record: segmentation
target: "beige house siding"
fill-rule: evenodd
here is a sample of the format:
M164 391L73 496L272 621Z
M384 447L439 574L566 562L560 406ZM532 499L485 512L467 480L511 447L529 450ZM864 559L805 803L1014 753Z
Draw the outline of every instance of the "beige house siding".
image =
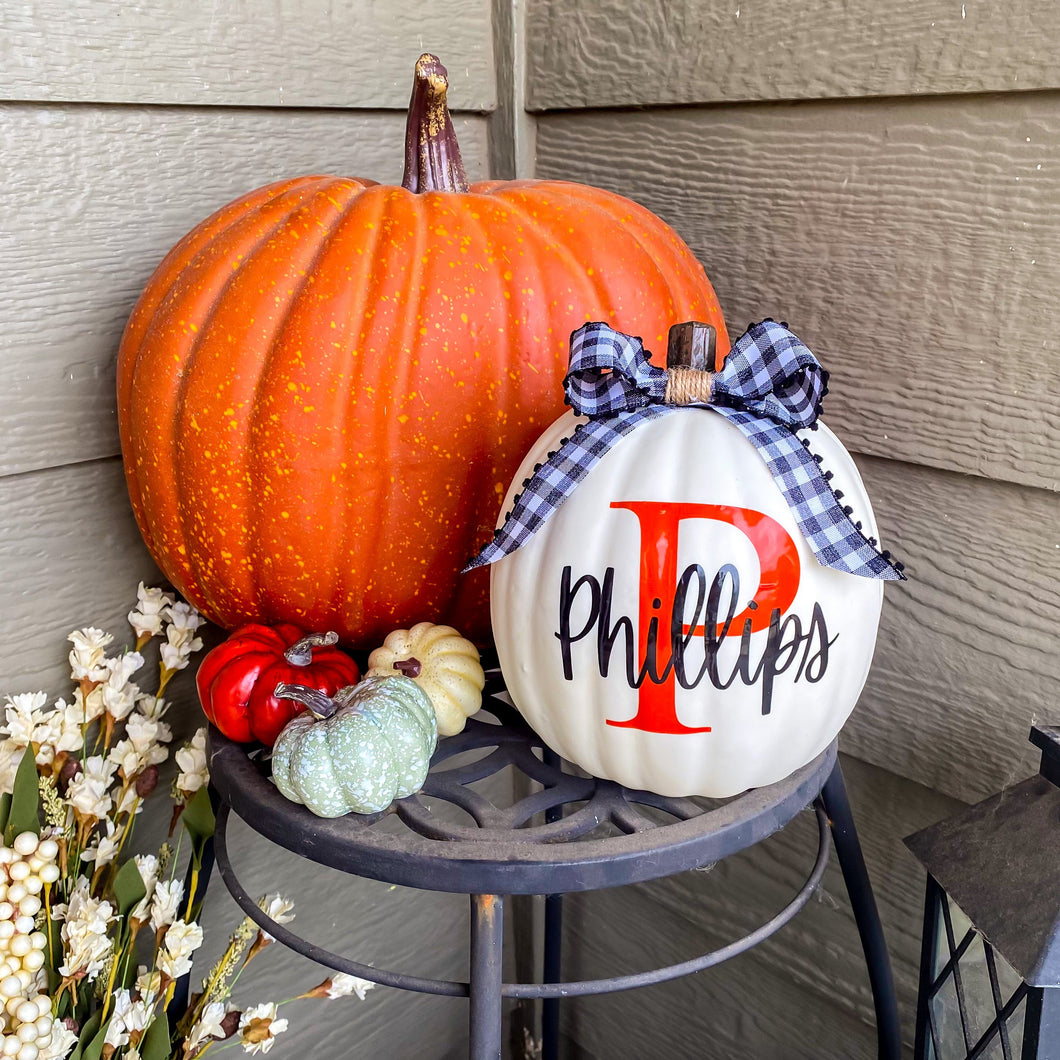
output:
M578 180L626 194L670 221L704 263L734 335L765 315L789 321L833 373L825 418L856 455L881 524L883 540L908 566L909 584L889 587L875 661L865 693L841 739L851 791L893 954L907 1037L911 1042L923 876L898 839L964 801L973 801L1034 770L1036 759L1025 739L1032 721L1049 717L1057 692L1056 642L1060 621L1060 337L1054 323L1060 308L1060 152L1060 11L1033 2L944 4L897 0L858 6L829 0L645 0L533 0L528 11L527 98L536 118L536 177ZM679 986L653 988L634 1004L589 999L569 1005L564 1028L586 1057L651 1055L776 1058L875 1055L867 986L841 885L833 874L827 900L753 955ZM594 970L677 959L771 916L806 852L786 834L750 855L745 883L706 905L696 876L584 902L570 951Z

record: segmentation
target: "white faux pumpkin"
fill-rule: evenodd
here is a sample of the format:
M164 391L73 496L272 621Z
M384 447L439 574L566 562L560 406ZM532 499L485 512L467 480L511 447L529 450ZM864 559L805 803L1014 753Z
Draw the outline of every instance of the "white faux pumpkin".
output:
M854 706L868 674L882 602L883 583L823 567L817 562L760 455L734 426L709 409L685 409L648 422L619 441L525 545L492 566L491 613L497 652L511 698L529 723L555 752L598 776L669 796L728 796L782 779L828 747ZM823 426L805 434L868 537L877 533L868 498L852 460L832 433ZM578 420L569 412L544 433L518 470L501 513L509 511L526 477L573 432Z
M392 676L397 672L414 680L427 694L435 708L439 736L453 735L463 730L468 716L480 710L485 679L478 652L474 645L451 626L422 622L407 630L395 630L386 637L383 645L370 654L367 676Z

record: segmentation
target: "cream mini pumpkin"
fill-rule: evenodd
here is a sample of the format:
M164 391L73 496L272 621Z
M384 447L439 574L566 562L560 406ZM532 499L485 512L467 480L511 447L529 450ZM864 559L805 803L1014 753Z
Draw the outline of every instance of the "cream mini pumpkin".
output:
M387 677L399 673L414 680L427 694L435 710L439 736L453 735L463 730L468 717L480 710L485 679L477 648L454 628L424 621L407 630L401 629L391 632L385 639L383 645L370 653L367 677Z

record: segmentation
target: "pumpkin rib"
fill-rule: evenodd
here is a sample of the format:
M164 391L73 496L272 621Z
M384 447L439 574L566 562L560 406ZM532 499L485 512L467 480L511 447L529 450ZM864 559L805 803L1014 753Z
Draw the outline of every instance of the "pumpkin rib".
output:
M416 345L412 337L418 328L423 306L422 280L424 271L422 258L426 242L426 204L431 200L432 192L415 198L403 189L392 189L384 196L379 222L380 235L384 235L389 227L411 222L415 228L410 239L411 252L384 237L375 241L369 272L371 280L367 301L374 301L377 287L387 281L394 266L394 258L400 248L406 267L405 291L411 292L411 299L402 319L401 350L415 351ZM371 580L365 588L366 599L361 606L371 610L381 607L384 613L388 605L386 585L388 572L385 564L396 515L397 482L402 474L402 462L407 453L401 443L402 425L396 416L388 415L390 400L373 401L375 417L374 432L386 438L386 451L392 455L389 473L383 473L375 500L379 531L367 537L367 553L362 559L365 569L372 572ZM371 385L392 401L399 390L407 393L410 366L406 357L386 357L375 361L379 374L371 378ZM399 389L395 382L395 373L400 368L405 374ZM370 327L375 328L375 316Z
M608 223L608 227L613 227L639 251L643 262L661 277L661 271L653 255L638 237L638 233L627 221L605 207L606 199L601 201L573 194L565 188L561 191L567 199L578 203L595 214L604 217ZM606 303L610 308L609 316L614 319L620 315L625 316L626 308L617 309L614 299L609 288L605 285L604 289L607 293ZM664 290L671 303L671 317L675 314L678 303L669 285L664 282ZM670 323L677 322L671 319Z
M124 451L131 443L132 433L129 426L130 396L145 344L145 339L159 307L164 304L190 264L199 254L208 249L250 209L254 209L270 199L277 185L296 183L289 180L260 188L221 208L177 244L155 269L149 282L133 310L120 345L117 369L119 428ZM125 462L131 497L138 497L140 491L136 462L132 460ZM145 540L152 551L151 538L145 530ZM295 178L301 182L309 178Z
M516 317L503 332L503 347L504 355L499 363L509 366L520 363L520 352L524 345L521 337L526 326ZM494 407L511 408L513 403L511 396L516 385L509 371L495 372L491 380L495 386L491 402ZM539 255L529 240L524 240L524 257L528 252L531 265L537 277L536 287L544 291L547 287ZM506 197L498 195L488 198L491 206L498 201L503 202L509 213L521 216L529 227L533 228L533 220L522 211L513 208L511 203ZM518 304L518 291L513 289L516 281L516 273L514 268L510 270L512 277L509 281L502 273L503 286L508 295L508 304ZM465 551L470 555L477 544L480 527L469 526L464 536ZM486 476L480 476L481 485L476 492L489 498L497 496L490 483L485 482ZM480 218L477 222L485 238L485 246L490 247L494 244L487 228ZM489 511L489 505L478 504L476 510ZM495 451L495 447L488 443L486 451ZM491 521L480 528L484 533ZM454 598L460 586L456 586L454 592Z
M689 259L700 267L711 296L705 307L721 320L722 316L716 293L700 262L676 232L661 219L639 203L610 192L599 195L586 196L584 186L566 182L548 182L564 185L566 194L572 199L595 207L633 236L643 247L662 278L675 306L695 301L701 295L688 280L687 267ZM717 329L719 354L723 356L728 350L730 341L723 324ZM634 207L640 224L630 226L623 215L628 214L630 206ZM663 269L658 261L664 255L670 268ZM665 349L656 351L661 361L665 355ZM650 234L652 241L650 246L645 240L645 236ZM673 286L676 280L680 281L680 287Z
M444 204L445 193L429 193L409 203L402 202L401 207L412 206L414 228L407 253L409 265L405 288L410 292L410 299L404 315L400 349L416 350L416 337L424 318L426 265L423 259L426 253L431 209ZM417 366L415 353L412 357L398 357L396 366L391 360L389 385L392 398L409 395L413 372ZM387 415L385 423L386 452L400 454L398 469L410 454L408 447L402 444L405 427L397 416ZM393 525L395 507L400 503L401 473L399 469L397 476L391 476L390 488L384 491L387 504L383 525L389 528ZM386 567L381 561L382 535L378 535L374 542L371 569L385 571ZM404 561L409 562L418 557L407 556Z
M233 285L246 276L246 270L273 238L284 231L295 214L306 206L307 198L299 193L297 200L283 205L281 217L242 257L249 265L232 270L219 290L198 326L195 337L184 359L182 376L174 404L174 462L179 490L195 479L182 452L180 441L185 435L183 428L195 415L196 409L188 407L188 392L197 376L196 365L204 348L213 323L224 304ZM193 574L196 586L209 586L214 580L203 576L204 571L209 571L211 557L207 555L205 564L196 542L194 519L201 513L197 505L181 504L178 508L178 518L185 559ZM245 440L252 415L247 421L236 419L236 434ZM237 492L244 486L245 480L234 476L228 487ZM222 601L210 599L210 604L224 614L227 610ZM220 444L215 424L210 424L210 436L215 444ZM250 508L244 505L246 516L242 522L243 535L245 540ZM227 451L237 439L229 435L222 444ZM236 589L230 585L225 588L235 603ZM271 343L265 357L267 361L273 352ZM276 203L287 199L289 193L285 193ZM254 564L247 564L245 569L254 570ZM231 260L230 252L225 254L225 260ZM256 386L252 392L257 399L258 394ZM298 189L300 193L307 190L303 187ZM257 400L252 407L257 411Z
M475 550L479 537L492 523L492 518L483 518L502 497L504 473L493 465L502 446L497 417L484 418L480 407L471 426L475 430L477 447L489 457L474 474L466 473L461 482L467 493L462 509L478 513L478 521L469 518L462 526L445 527L455 553L470 556ZM504 366L508 370L478 370L474 378L465 381L470 388L468 403L473 408L475 389L486 395L489 411L513 408L511 366L519 364L517 337L522 329L517 320L509 317L508 325L486 339L496 356L491 365ZM469 208L461 214L465 230L477 233L479 240L476 246L488 263L502 261L512 266L506 247L498 244L487 221L495 213L501 200L496 196L481 195L472 188L467 195ZM451 583L445 601L436 601L436 613L452 613L459 608L461 599L477 581L485 582L481 572L475 571ZM495 269L484 269L478 283L492 285L498 292L498 304L510 306L516 303L514 290L515 270L509 267L512 279L505 279L506 274ZM533 264L540 271L536 255Z
M542 219L530 214L523 202L510 200L504 195L504 200L512 204L516 210L532 220L538 231L545 234L551 239L555 249L563 258L565 263L565 274L568 279L577 279L592 293L588 301L599 303L603 314L610 315L604 308L605 305L612 305L613 301L598 276L598 270L593 269L593 276L589 275L585 266L581 264L574 252L560 236Z
M289 331L298 306L311 285L318 264L332 245L345 220L353 211L364 189L342 183L337 178L321 189L305 207L308 220L315 220L315 207L322 198L336 208L337 214L327 226L320 229L319 241L315 246L299 280L288 293L277 316L275 329L268 338L266 352L253 387L252 413L245 419L242 432L248 457L244 466L251 485L249 490L250 502L245 508L241 552L250 558L263 540L262 526L270 518L275 519L277 513L269 511L270 498L266 497L264 489L258 489L253 457L257 450L252 441L267 434L268 428L262 423L268 405L262 394L268 394L271 373L275 372L280 353L286 351L285 336ZM262 583L255 573L266 567L255 558L249 565L253 599L260 611L273 617L280 617L264 596ZM346 201L339 205L332 196L336 191L347 194Z
M349 216L353 219L366 205L378 206L373 216L371 243L358 258L362 264L362 275L368 277L369 283L352 284L354 296L346 311L344 326L346 352L344 365L348 382L348 391L340 426L342 436L347 440L347 462L353 463L356 441L353 424L359 391L355 381L361 373L365 355L365 311L369 303L369 287L378 246L383 237L382 222L385 200L384 196L374 195L369 197L361 196L357 208ZM363 601L350 591L348 575L344 569L344 575L338 588L341 599L333 599L333 608L338 612L355 610L358 623L364 612ZM352 474L342 477L342 510L348 513L354 508L354 493L360 489L360 480ZM355 554L350 539L355 530L354 520L345 517L342 521L343 530L339 555L344 558Z
M180 366L177 385L164 403L158 402L157 397L147 404L154 414L163 413L166 420L158 437L170 439L171 457L169 462L159 461L151 478L151 491L157 491L160 469L168 471L171 482L166 490L170 495L172 512L164 514L163 521L171 521L170 532L177 540L178 547L184 550L178 563L184 568L185 584L177 587L199 607L206 597L189 591L188 586L204 584L200 576L191 581L191 575L201 573L192 568L188 555L183 483L180 455L182 436L179 430L186 390L192 377L195 358L209 330L210 324L223 304L226 296L242 270L236 269L229 272L201 316L186 348L178 352L176 359ZM274 206L290 195L297 195L300 189L286 191L278 198L263 202L253 213L240 215L232 225L205 246L186 264L179 278L185 288L189 288L189 275L222 236L231 238L235 229L253 229L265 207ZM168 319L154 320L145 332L136 360L135 373L149 385L155 385L153 375L141 361L148 349L153 355L158 347L151 340L157 327L166 325ZM245 246L243 257L249 261L285 223L288 211L283 213L268 230ZM167 297L176 298L177 283L173 284ZM161 529L163 540L167 537L164 525ZM280 205L278 212L286 209Z

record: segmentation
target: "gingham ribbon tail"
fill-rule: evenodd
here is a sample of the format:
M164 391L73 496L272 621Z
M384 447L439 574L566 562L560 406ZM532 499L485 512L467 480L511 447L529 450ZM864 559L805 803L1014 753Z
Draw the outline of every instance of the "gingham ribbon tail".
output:
M784 325L767 321L753 325L736 341L713 380L709 405L680 406L663 403L668 372L651 364L640 339L619 333L602 323L588 323L572 334L569 370L564 383L569 404L587 418L531 476L493 540L464 569L468 570L491 563L523 546L605 454L621 438L649 420L693 407L722 415L745 435L765 462L816 558L822 565L862 577L903 581L902 567L866 537L830 484L830 477L796 431L815 428L828 377L811 351Z

